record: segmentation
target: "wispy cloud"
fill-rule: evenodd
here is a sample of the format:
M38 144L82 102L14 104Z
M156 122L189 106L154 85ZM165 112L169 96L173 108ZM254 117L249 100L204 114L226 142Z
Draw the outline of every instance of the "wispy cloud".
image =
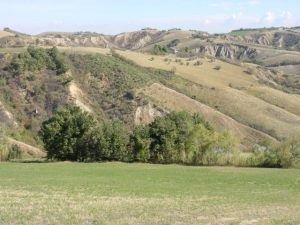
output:
M274 24L272 23L276 20L276 16L275 13L271 12L266 12L266 13L262 20L265 24L269 25Z
M293 26L297 25L298 19L289 11L283 11L280 16L280 20L281 19L284 26Z

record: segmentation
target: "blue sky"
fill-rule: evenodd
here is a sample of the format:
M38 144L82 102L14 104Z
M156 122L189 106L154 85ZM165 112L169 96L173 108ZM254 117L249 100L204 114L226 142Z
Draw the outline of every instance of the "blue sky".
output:
M137 30L146 27L151 27L161 29L179 28L186 29L194 29L217 33L225 32L243 27L297 26L300 26L300 0L202 0L146 0L77 0L0 0L0 28L7 27L26 33L35 34L46 31L93 31L108 34L115 34L120 32Z

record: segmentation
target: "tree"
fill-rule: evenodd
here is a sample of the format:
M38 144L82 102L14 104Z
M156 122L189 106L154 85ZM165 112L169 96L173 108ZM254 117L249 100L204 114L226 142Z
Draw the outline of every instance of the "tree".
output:
M131 135L130 136L130 147L132 159L134 161L146 162L149 160L150 156L150 149L151 139L149 134L149 130L148 126L137 126L133 131Z
M167 44L168 49L169 48L176 47L180 42L180 40L179 39L175 39L171 41Z
M207 161L207 157L212 146L215 140L215 137L213 132L205 127L203 124L197 124L191 131L186 142L187 147L186 150L186 159L185 163L199 165L209 164Z
M47 156L49 159L66 160L70 160L74 161L78 160L82 158L82 154L81 150L79 146L80 140L90 129L96 126L96 123L93 117L87 113L82 111L79 107L68 107L68 108L59 110L55 113L53 117L43 122L40 132L41 137L44 143L45 148L47 152Z
M159 117L154 120L149 126L149 133L152 140L150 150L151 160L155 162L173 163L174 162L184 162L186 155L185 157L186 142L189 134L195 125L201 122L200 117L196 116L193 116L186 112L173 112L163 117Z
M167 53L168 51L166 46L164 45L155 44L153 48L153 54L158 55L163 55Z
M112 121L108 121L100 126L95 127L84 134L84 135L79 141L79 147L81 155L82 160L93 161L103 161L107 160L114 161L128 161L128 158L130 158L130 155L127 149L128 141L129 143L129 138L128 133L126 128L122 122L118 120L114 120Z
M102 132L103 138L99 140L103 140L99 144L101 147L101 153L102 159L106 160L127 161L128 154L127 150L127 146L129 142L129 137L128 132L125 126L121 121L117 120L115 120L104 123L101 129L102 129Z

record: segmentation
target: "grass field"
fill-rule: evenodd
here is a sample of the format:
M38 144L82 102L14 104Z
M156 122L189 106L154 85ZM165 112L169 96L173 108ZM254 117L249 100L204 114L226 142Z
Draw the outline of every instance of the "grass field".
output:
M300 224L300 170L205 167L190 167L175 165L156 165L112 163L94 164L64 163L0 163L0 224Z

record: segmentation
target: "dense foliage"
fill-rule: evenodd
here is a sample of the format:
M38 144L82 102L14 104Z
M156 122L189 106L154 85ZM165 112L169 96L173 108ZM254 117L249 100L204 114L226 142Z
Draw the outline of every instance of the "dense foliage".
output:
M58 111L53 117L43 123L41 133L49 159L81 161L101 161L105 160L128 161L134 161L160 163L180 163L200 165L230 164L230 161L233 155L236 143L236 139L228 132L221 134L217 134L213 129L203 118L198 115L191 115L185 112L173 112L163 117L156 118L155 121L147 126L138 126L130 134L123 123L115 120L107 122L99 126L96 124L91 115L83 112L77 107L73 107Z
M296 166L300 164L300 140L294 139L290 139L277 144L272 143L268 141L264 141L255 145L253 150L253 154L247 161L248 166L270 167L284 167L284 168Z
M152 53L156 55L163 55L167 53L168 51L167 47L164 45L155 44L152 50Z
M175 39L171 41L170 41L167 46L169 48L176 47L180 42L180 40L179 39Z
M57 74L61 74L66 72L68 70L68 66L64 58L61 54L56 47L54 47L50 49L38 48L28 47L26 51L22 53L21 53L12 61L11 66L12 70L17 74L21 74L27 71L33 72L38 70L47 69L55 71Z
M46 149L48 157L63 160L77 160L81 157L80 144L80 140L85 134L90 129L96 125L95 121L92 116L86 113L81 111L79 107L72 107L70 108L58 110L52 118L43 122L40 133Z

